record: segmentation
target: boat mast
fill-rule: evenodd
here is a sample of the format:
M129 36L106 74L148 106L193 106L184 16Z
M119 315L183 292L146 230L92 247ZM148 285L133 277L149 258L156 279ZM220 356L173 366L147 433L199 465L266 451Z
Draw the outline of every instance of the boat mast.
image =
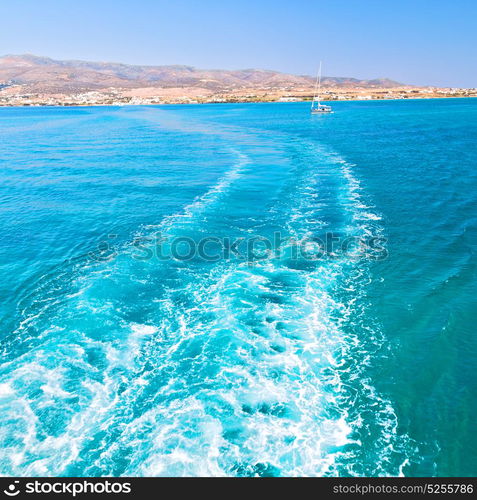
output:
M322 61L320 61L318 75L317 73L317 78L315 84L314 95L311 107L313 109L315 101L317 101L318 105L320 104L319 101L319 94L321 87L321 73Z

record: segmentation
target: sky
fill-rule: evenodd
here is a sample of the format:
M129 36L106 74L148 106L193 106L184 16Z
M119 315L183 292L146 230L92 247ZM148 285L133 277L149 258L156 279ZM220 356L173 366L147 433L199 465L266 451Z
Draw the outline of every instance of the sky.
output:
M59 59L76 59L158 65L181 64L210 69L238 69L255 68L270 69L297 74L316 74L319 61L323 60L323 74L327 76L345 76L365 79L387 77L407 84L464 87L477 87L477 0L189 0L0 0L0 55L27 53Z

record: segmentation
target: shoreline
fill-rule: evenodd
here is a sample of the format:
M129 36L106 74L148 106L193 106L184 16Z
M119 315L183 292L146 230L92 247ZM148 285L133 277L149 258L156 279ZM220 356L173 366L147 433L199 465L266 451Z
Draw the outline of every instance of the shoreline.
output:
M202 105L251 104L297 104L310 103L313 101L308 100L279 101L281 100L246 100L240 101L236 100L226 101L183 102L145 103L90 103L40 104L6 104L0 103L0 108L72 108L76 107L80 108L93 107L118 107L145 106L169 106ZM372 102L395 101L418 101L425 100L470 99L477 98L477 95L469 96L447 96L405 97L370 99L350 99L322 100L322 102L330 103L353 102Z

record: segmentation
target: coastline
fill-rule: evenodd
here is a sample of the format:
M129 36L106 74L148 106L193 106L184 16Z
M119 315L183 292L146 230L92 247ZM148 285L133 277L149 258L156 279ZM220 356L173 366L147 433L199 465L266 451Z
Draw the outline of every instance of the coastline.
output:
M216 101L186 102L181 101L175 102L156 102L152 103L148 102L138 103L103 103L99 102L83 103L38 103L10 104L0 103L0 108L72 108L77 107L81 108L88 107L116 107L139 106L166 106L189 105L200 105L213 104L217 105L232 104L288 104L311 103L310 99L304 100L283 101L277 100L244 100ZM461 99L466 99L477 98L477 94L475 95L443 96L402 97L371 99L362 98L350 99L342 99L332 100L322 99L322 102L336 103L345 102L373 102L406 101Z

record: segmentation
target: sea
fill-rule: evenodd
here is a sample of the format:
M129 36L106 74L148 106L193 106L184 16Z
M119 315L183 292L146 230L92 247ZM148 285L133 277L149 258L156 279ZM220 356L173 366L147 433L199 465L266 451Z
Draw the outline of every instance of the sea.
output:
M476 476L477 470L477 98L333 102L333 114L310 115L308 102L145 106L0 108L0 475L23 476Z

